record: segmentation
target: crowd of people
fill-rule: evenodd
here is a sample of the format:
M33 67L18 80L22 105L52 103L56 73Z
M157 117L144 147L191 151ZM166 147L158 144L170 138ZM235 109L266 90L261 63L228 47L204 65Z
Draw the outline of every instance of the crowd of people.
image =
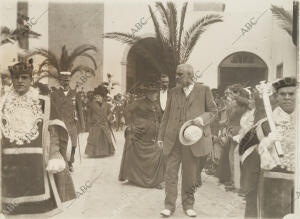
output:
M60 72L59 80L61 87L55 88L39 83L32 84L32 62L21 62L9 67L10 77L2 75L1 105L2 129L2 198L3 212L8 214L39 213L61 206L61 203L75 198L75 190L70 172L74 171L73 165L78 142L78 133L89 132L85 153L88 157L99 158L116 154L114 131L124 131L125 142L120 166L119 181L127 181L140 187L165 189L165 208L159 213L166 218L174 213L178 190L178 174L181 166L182 179L181 190L182 207L187 216L193 217L197 215L193 208L195 200L194 195L196 188L202 185L201 174L203 168L208 175L215 175L228 191L236 192L246 200L245 217L257 217L261 210L257 202L261 196L259 184L263 173L268 171L289 174L293 174L295 170L295 101L296 79L292 78L283 78L273 84L274 93L268 98L271 108L266 108L266 102L261 97L262 89L254 87L244 87L239 84L230 85L225 90L211 89L205 85L194 81L193 66L186 64L177 65L176 74L176 87L169 89L169 75L162 74L159 81L141 83L134 91L125 95L120 94L110 97L107 83L103 83L88 93L78 92L70 88L71 72ZM280 209L280 201L274 201L277 197L271 197L272 206L279 206L275 211L265 210L265 217L281 217L293 211L293 209ZM68 138L71 142L71 154L67 156ZM286 182L273 180L279 189ZM11 210L5 209L10 203L19 203ZM272 120L265 118L269 112L272 116ZM292 194L293 184L288 188ZM269 124L274 122L275 129ZM278 142L282 143L279 149ZM261 205L264 209L269 207Z

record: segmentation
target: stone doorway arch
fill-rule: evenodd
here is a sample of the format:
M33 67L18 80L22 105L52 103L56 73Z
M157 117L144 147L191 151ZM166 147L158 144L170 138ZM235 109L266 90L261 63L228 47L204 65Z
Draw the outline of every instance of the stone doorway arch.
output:
M241 52L236 52L229 55L220 62L219 66L218 83L218 87L220 91L224 91L226 87L233 84L238 83L242 84L244 86L254 86L258 84L261 80L267 80L268 76L268 68L265 62L259 56L255 54L250 52L240 51Z

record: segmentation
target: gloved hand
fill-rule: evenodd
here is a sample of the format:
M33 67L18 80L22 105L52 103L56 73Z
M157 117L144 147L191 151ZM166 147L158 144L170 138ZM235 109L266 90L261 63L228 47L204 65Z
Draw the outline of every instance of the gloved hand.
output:
M157 141L157 143L158 147L162 149L163 147L163 141Z
M203 117L198 117L193 120L194 124L200 126L204 126L204 122L202 118Z
M50 159L48 163L48 165L46 169L48 171L54 173L60 172L64 170L66 166L65 161L62 159Z
M232 137L233 140L238 143L240 142L240 135L236 135Z

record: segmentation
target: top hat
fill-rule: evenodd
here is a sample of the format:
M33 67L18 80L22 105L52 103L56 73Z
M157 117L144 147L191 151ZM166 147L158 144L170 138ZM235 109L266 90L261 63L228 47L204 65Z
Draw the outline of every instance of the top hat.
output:
M179 139L182 145L188 146L196 143L200 140L203 135L203 129L204 128L200 127L193 122L193 120L188 120L190 121L185 122L182 126L179 133Z

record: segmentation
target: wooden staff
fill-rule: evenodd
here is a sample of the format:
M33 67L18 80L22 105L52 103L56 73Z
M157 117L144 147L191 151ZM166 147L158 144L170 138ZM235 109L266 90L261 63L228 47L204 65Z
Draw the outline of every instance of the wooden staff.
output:
M300 78L300 69L299 42L299 33L300 17L299 15L300 11L299 2L296 1L292 4L294 5L293 9L296 11L294 12L298 11L298 15L293 19L296 20L297 18L296 27L296 36L297 34L296 42L297 48L296 46L297 56L296 60L297 68L296 75L297 81L296 102L296 133L300 132L300 92L299 88ZM294 200L295 218L300 218L300 166L300 146L299 148L300 142L300 137L297 133L296 138L296 158L295 173L296 171L295 183Z
M272 109L269 97L273 93L272 90L272 85L269 83L264 82L266 81L261 81L259 85L256 86L256 87L260 94L263 99L265 110L270 127L271 131L275 131L276 129L276 128L272 115ZM283 152L281 145L279 141L276 141L275 144L275 148L278 156L280 160L280 162L284 155Z

